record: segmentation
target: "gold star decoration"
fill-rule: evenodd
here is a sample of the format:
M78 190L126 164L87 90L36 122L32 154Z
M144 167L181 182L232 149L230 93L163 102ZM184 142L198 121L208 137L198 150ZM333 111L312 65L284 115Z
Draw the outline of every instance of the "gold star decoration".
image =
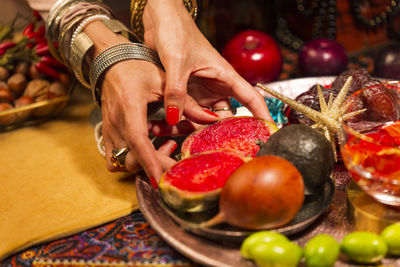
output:
M357 110L348 113L347 110L353 101L348 101L345 103L346 98L352 79L351 75L346 81L335 99L333 101L333 96L330 92L328 103L326 103L319 84L317 84L319 102L321 111L315 110L286 96L260 84L257 84L256 86L280 100L290 107L306 116L315 122L311 127L321 131L324 135L331 143L336 158L336 133L339 137L339 140L343 140L341 137L343 131L341 126L343 122L365 111L366 109Z

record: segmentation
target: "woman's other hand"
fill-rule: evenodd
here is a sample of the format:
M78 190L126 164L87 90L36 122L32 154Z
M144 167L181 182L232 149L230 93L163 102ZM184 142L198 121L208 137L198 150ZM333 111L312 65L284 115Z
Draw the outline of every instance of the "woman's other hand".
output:
M166 72L166 83L164 95L164 103L166 111L166 120L168 124L173 125L177 124L183 114L192 121L197 122L205 119L206 113L198 113L192 107L192 103L185 103L186 97L188 91L187 87L189 81L195 89L194 98L203 108L210 108L218 101L222 107L229 107L228 97L233 97L246 107L256 116L273 121L263 98L257 91L236 72L233 68L212 46L199 30L195 23L185 8L182 0L161 1L155 0L148 0L143 15L145 44L155 49L158 53ZM207 90L200 93L199 90Z

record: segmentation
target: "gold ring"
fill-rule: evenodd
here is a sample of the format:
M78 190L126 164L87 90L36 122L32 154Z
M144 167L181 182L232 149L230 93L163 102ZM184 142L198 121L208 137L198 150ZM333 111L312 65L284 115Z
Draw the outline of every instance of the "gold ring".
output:
M113 149L112 152L111 161L114 167L118 167L123 168L125 167L125 159L127 154L130 150L129 147L125 147L121 149Z
M211 108L212 113L213 112L220 111L230 111L235 115L237 113L237 109L233 107L226 107L222 108Z

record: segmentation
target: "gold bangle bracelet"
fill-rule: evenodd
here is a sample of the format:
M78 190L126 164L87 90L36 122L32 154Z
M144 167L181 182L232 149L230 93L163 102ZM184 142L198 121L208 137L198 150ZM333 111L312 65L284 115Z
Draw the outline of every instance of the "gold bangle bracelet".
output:
M105 9L110 10L101 0L66 0L64 1L57 1L57 2L50 11L49 16L46 22L46 37L48 41L50 51L54 57L61 61L63 61L60 55L58 49L54 46L58 39L59 41L60 29L60 25L61 21L65 14L66 14L73 9L75 5L84 2L94 3L99 6ZM97 12L101 12L98 10L88 10L88 12L96 11ZM89 15L86 12L85 16Z
M59 25L62 17L66 12L70 10L71 6L79 2L81 0L71 0L67 1L64 1L62 5L52 13L49 14L49 17L46 23L46 37L48 41L49 50L54 57L60 61L66 63L62 57L61 56L58 49L55 45L57 42L59 34Z
M103 14L101 12L97 11L93 12L92 10L92 12L88 12L77 16L73 19L66 25L65 26L62 31L59 35L57 41L59 45L58 50L58 52L61 58L64 63L71 67L70 61L68 60L69 58L64 53L66 48L63 47L64 41L64 40L66 33L71 33L81 21L90 16L101 14Z
M131 0L130 7L131 16L131 20L130 21L132 30L138 37L141 42L145 41L144 40L144 36L143 15L144 9L146 5L147 1L148 0ZM198 9L196 0L183 0L185 7L188 11L194 20L195 19L197 15L197 11Z
M144 60L150 62L163 69L161 62L156 52L148 47L142 44L138 43L121 43L107 48L98 55L91 64L89 78L90 76L90 83L92 88L93 98L100 108L101 106L101 88L98 87L97 84L100 77L109 67L119 62L132 59L139 60Z
M84 32L80 32L76 37L71 44L71 48L70 53L69 62L73 70L75 75L81 84L86 87L90 89L90 84L85 76L83 72L83 65L85 57L88 51L93 47L93 42ZM121 22L117 20L113 19L102 19L101 22L109 29L113 32L120 34L129 40L133 41L137 41L136 35L135 35Z

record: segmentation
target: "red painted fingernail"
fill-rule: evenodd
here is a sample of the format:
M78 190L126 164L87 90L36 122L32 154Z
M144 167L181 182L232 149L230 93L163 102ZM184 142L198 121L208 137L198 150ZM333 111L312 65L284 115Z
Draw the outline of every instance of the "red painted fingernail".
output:
M168 141L163 142L160 147L161 147L167 144L170 140L166 140Z
M213 116L218 117L219 117L217 114L209 110L205 109L203 109L205 112Z
M171 143L170 153L174 152L177 147L177 145L178 144L174 143L172 145ZM160 147L161 147L167 144L170 140L168 140L164 142Z
M179 111L178 107L172 106L168 106L166 112L166 121L168 125L176 125L179 121Z
M174 143L171 148L170 153L173 153L177 147L177 145L178 144Z
M154 177L151 176L150 178L149 176L149 180L153 188L156 190L158 189L158 184Z
M148 131L152 131L151 130L153 126L153 125L152 121L148 121L147 124Z

